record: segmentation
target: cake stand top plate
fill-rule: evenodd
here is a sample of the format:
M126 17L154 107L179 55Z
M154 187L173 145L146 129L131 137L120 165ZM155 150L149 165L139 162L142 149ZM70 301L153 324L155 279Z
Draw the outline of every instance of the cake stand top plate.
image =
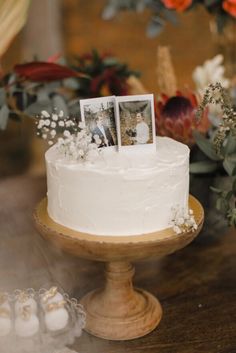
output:
M102 236L83 233L62 226L52 220L49 216L47 210L47 198L45 198L38 204L34 213L34 218L37 229L43 237L64 251L84 258L99 261L133 261L153 257L166 255L184 247L192 241L198 234L202 228L204 217L204 212L203 208L197 199L190 195L189 198L189 206L192 210L198 227L196 231L192 232L177 234L170 228L164 230L142 235L122 236Z

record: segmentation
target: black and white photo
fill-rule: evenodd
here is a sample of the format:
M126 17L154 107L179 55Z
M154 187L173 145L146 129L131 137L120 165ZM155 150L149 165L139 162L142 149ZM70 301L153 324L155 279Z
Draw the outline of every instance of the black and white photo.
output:
M92 135L92 142L96 142L100 147L106 147L113 146L117 145L117 133L116 129L115 108L115 97L112 96L108 97L95 98L80 100L81 118Z

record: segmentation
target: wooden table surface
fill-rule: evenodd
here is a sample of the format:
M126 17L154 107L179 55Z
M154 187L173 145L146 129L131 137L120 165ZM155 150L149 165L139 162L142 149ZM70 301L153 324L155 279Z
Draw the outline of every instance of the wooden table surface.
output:
M174 254L161 259L137 263L134 284L151 292L159 298L163 307L164 313L163 319L157 329L145 337L136 340L124 342L117 342L107 341L93 337L86 333L74 343L73 349L81 353L231 353L236 352L236 233L234 229L218 230L208 226L203 231L193 243L184 249ZM22 176L0 180L0 290L12 290L16 288L34 287L35 289L48 284L56 284L71 294L79 297L103 283L102 269L104 264L99 264L72 257L52 248L39 236L34 227L32 213L37 202L46 194L45 178Z

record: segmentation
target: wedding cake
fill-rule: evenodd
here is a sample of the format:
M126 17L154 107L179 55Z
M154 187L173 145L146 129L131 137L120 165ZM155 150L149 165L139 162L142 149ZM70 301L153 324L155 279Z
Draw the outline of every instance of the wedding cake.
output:
M185 145L167 137L157 137L155 151L132 149L117 152L115 147L103 148L97 159L93 161L76 162L65 159L58 151L55 145L46 152L48 210L49 216L56 222L68 228L89 234L113 236L138 235L155 232L170 227L174 209L188 210L189 182L189 148Z

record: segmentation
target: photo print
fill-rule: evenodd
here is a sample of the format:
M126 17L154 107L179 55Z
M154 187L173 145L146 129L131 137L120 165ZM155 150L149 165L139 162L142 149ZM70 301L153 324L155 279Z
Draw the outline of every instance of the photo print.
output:
M106 97L87 99L80 100L81 118L92 135L92 142L98 143L99 147L106 147L113 146L117 145L117 133L116 129L115 108L115 97L111 96L110 97Z
M116 106L117 124L118 144L119 148L123 147L140 146L150 146L147 148L155 148L155 127L154 104L153 97L152 93L147 95L142 95L116 97Z

